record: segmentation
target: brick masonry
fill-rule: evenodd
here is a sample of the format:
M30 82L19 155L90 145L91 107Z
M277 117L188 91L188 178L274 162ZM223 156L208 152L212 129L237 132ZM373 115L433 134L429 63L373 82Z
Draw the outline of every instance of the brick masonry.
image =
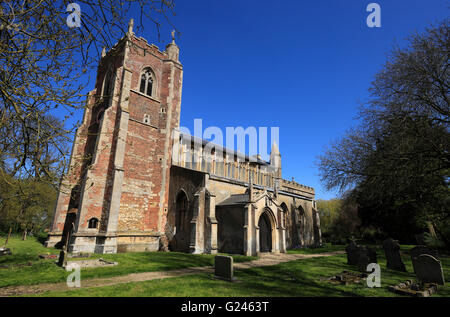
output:
M214 253L218 252L216 204L232 195L249 193L250 173L261 176L258 180L269 186L264 190L270 199L274 200L272 218L274 250L284 252L287 246L317 244L320 239L320 226L315 214L314 189L281 179L281 155L277 149L272 151L271 163L275 169L272 174L258 165L245 165L248 172L235 179L214 176L213 172L202 171L200 167L188 168L172 161L172 151L180 121L183 69L179 59L179 47L173 42L167 45L165 51L134 35L130 26L128 33L100 60L95 87L88 95L83 121L76 134L72 150L69 170L62 180L50 233L47 242L48 246L67 244L70 252L92 252L105 253L168 250L171 237L167 235L167 227L176 231L177 211L177 197L182 190L186 197L186 212L190 215L184 240L188 241L190 253ZM241 208L243 214L251 210L254 223L251 230L242 228L242 235L246 234L245 248L252 242L250 254L257 253L257 217L263 212L259 208L266 208L261 201ZM140 92L141 76L149 68L153 77L153 89L150 96ZM273 189L275 179L281 180L280 194ZM89 225L94 218L99 223L90 229ZM229 166L234 165L238 169L238 162L231 162ZM260 195L263 189L260 185Z

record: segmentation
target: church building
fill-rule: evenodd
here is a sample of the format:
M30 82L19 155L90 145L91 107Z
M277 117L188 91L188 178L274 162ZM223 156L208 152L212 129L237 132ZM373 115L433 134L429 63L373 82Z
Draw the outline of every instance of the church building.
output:
M215 254L219 252L255 256L262 252L285 252L288 248L321 246L320 220L316 207L314 189L282 178L281 155L276 144L272 145L269 162L223 148L179 131L183 77L183 67L179 59L180 50L173 40L163 51L143 38L134 35L132 20L126 35L107 52L104 50L98 67L95 88L89 93L82 122L76 133L71 155L70 166L61 183L54 215L46 246L67 247L69 252L109 253L139 251L174 251Z

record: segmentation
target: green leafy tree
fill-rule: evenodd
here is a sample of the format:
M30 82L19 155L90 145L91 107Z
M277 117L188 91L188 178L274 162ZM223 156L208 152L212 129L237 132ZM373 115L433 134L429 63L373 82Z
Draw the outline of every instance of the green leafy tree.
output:
M319 199L317 202L317 208L319 212L320 216L320 222L322 234L326 235L328 232L331 226L339 216L339 213L341 209L343 200L339 199L334 199L326 200Z
M18 180L11 177L7 180L3 179L1 182L0 197L0 231L8 232L10 228L17 232L22 232L25 240L29 232L39 233L43 231L49 226L56 202L56 192L53 186L48 183L31 179Z

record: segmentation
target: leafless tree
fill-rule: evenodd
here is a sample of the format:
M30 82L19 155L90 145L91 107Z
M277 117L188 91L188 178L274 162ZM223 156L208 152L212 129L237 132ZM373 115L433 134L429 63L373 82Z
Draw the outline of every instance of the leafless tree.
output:
M75 0L81 10L79 27L69 27L77 21L75 12L67 10L70 1L36 0L8 0L0 2L0 177L6 173L16 177L32 177L36 179L44 178L55 183L65 167L70 148L67 143L72 137L75 125L68 123L76 110L83 108L85 99L84 89L89 82L88 74L90 69L96 66L103 47L110 48L126 33L128 19L132 13L137 14L135 30L139 32L149 25L156 28L159 34L162 23L171 23L170 18L174 13L174 2L166 0L119 0L97 1Z

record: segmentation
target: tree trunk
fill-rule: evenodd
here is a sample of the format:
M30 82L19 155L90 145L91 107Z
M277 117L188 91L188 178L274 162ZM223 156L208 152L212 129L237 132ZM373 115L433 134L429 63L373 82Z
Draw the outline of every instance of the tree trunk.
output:
M4 245L5 248L7 244L11 234L12 228L13 227L10 227L8 235Z

